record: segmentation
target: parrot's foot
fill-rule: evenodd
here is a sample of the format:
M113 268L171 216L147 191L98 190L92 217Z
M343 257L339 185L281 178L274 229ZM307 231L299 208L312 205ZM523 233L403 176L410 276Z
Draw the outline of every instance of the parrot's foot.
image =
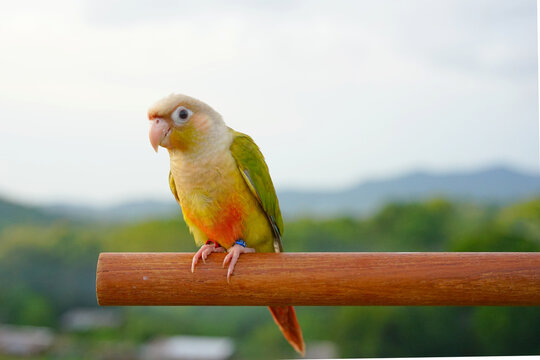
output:
M248 248L238 244L235 245L228 249L228 253L224 259L223 266L229 264L227 275L227 281L229 284L230 277L232 274L236 263L241 253L255 253L255 249L252 248Z
M195 267L198 262L199 259L202 259L204 263L208 256L210 254L214 252L222 253L226 251L223 247L219 246L215 243L207 243L200 248L194 256L192 260L191 272L193 273L195 271Z

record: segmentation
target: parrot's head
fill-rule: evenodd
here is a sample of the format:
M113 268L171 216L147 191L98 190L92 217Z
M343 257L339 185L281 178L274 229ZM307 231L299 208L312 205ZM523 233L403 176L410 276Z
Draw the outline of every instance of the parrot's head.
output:
M180 94L172 94L155 103L148 111L148 115L150 122L150 130L149 134L150 142L156 153L159 146L172 150L189 151L205 145L206 143L225 131L227 128L219 114L208 105L203 102L191 97Z

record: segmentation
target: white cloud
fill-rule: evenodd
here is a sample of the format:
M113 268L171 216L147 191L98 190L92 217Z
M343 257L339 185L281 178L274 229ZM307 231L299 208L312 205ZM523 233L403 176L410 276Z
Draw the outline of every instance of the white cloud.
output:
M3 4L0 14L0 104L3 114L0 147L3 168L9 170L0 179L0 191L34 201L65 199L100 202L138 197L169 196L166 184L167 154L153 155L147 140L146 107L174 90L198 97L215 107L233 128L251 134L263 149L278 187L339 187L370 176L389 174L419 167L446 169L505 162L529 169L537 169L538 145L535 1L416 1L313 2L142 2L100 1Z

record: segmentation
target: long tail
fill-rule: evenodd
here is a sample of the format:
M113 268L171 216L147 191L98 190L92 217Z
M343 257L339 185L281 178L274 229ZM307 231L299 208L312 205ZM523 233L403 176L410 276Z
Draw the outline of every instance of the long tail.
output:
M284 336L296 351L303 356L305 355L305 346L302 334L302 331L298 323L294 307L290 306L276 306L272 307L268 307L276 323L282 332Z

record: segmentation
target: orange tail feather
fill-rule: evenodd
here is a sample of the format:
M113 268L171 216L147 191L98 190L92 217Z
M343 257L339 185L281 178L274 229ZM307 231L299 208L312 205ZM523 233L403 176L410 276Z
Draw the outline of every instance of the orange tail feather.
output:
M305 355L305 346L302 334L302 331L297 320L295 311L294 307L290 306L276 306L272 307L268 307L276 323L282 332L284 336L296 351L303 356Z

